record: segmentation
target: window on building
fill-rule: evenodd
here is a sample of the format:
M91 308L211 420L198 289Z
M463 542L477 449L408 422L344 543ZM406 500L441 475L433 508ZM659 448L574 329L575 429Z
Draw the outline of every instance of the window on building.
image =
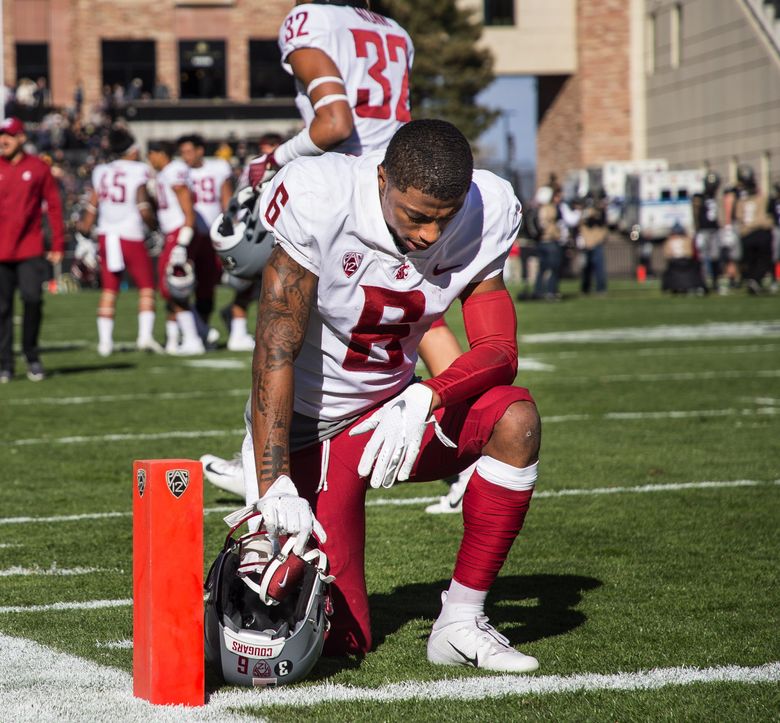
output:
M293 97L295 93L293 78L280 65L280 53L277 40L249 40L249 72L250 98L283 97Z
M156 49L155 42L151 40L109 41L104 40L101 44L102 62L102 84L112 86L119 84L124 88L126 97L132 100L152 93L156 78Z
M184 99L203 99L222 98L226 97L226 43L222 40L200 40L196 41L179 41L180 79L180 97Z
M506 26L515 24L514 5L514 0L484 0L484 26Z
M645 26L645 61L646 73L650 75L654 74L656 69L656 44L657 40L656 25L656 14L651 14L647 16Z
M672 68L678 68L681 62L682 42L682 7L679 3L671 7L670 20L670 64Z
M36 81L40 78L45 78L48 86L49 76L48 44L44 43L16 43L16 68L17 82L24 78Z

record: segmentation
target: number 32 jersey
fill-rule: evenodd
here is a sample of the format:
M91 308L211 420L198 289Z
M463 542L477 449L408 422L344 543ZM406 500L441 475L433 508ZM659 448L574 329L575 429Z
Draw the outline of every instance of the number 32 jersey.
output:
M359 158L334 154L296 160L282 168L263 192L260 206L265 226L291 258L318 277L316 306L312 308L302 349L295 363L295 412L317 419L335 422L359 414L402 390L413 378L420 338L468 285L500 274L521 221L521 207L509 184L488 171L477 170L463 206L447 226L437 242L425 250L403 254L398 250L385 222L380 203L376 170L384 155L376 151Z
M395 131L410 119L408 81L414 53L412 41L404 29L394 21L365 9L332 5L306 4L295 7L287 16L281 26L278 39L284 70L293 75L288 58L293 51L304 48L313 48L323 51L335 64L344 81L354 120L354 128L351 137L331 150L356 155L386 147ZM314 119L314 111L305 89L299 85L296 104L307 127Z

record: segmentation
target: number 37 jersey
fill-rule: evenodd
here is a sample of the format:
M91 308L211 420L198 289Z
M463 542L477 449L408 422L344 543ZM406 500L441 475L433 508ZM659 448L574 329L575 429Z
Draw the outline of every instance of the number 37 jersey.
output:
M475 171L464 205L446 227L438 241L427 249L404 254L398 250L385 222L380 202L376 170L384 155L378 151L359 158L334 154L298 159L282 168L263 192L260 206L264 224L289 256L318 277L317 298L310 315L303 347L295 363L295 412L331 422L358 414L401 391L413 377L420 339L468 285L500 274L522 219L520 205L508 183L488 171Z
M286 17L280 29L278 40L284 69L293 74L287 57L295 50L309 48L321 50L334 62L344 81L354 120L354 127L351 137L331 150L356 155L386 147L395 131L410 119L408 81L414 53L412 41L404 29L394 21L365 9L333 5L303 4L295 7ZM304 88L299 87L296 104L307 127L313 121L314 111Z

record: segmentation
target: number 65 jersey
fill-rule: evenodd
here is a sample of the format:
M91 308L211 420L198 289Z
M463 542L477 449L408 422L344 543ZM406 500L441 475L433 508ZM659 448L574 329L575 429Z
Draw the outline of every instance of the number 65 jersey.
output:
M331 150L355 155L385 147L397 129L410 120L408 80L414 53L412 41L404 29L394 21L365 9L333 5L305 4L294 7L282 23L278 39L284 70L293 73L287 57L295 50L309 48L321 50L334 62L344 81L354 121L351 137ZM306 125L310 125L314 117L314 111L305 89L299 86L295 102Z
M521 223L521 207L509 184L488 171L476 170L463 206L446 227L439 240L427 249L404 254L398 249L385 222L380 203L377 170L384 153L374 152L358 158L329 153L319 157L299 158L282 168L262 193L260 208L264 224L291 258L318 277L316 305L311 310L304 343L295 363L294 411L324 421L336 421L357 415L401 391L413 378L420 338L468 285L502 274L503 266Z

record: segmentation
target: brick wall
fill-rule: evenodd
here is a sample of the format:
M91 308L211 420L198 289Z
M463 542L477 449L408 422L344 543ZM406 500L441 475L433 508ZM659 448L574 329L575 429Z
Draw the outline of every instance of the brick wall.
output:
M567 171L601 163L607 160L622 160L631 158L631 133L629 73L629 4L623 0L577 0L577 73L567 78L539 77L540 115L537 136L537 180L544 184L552 171L563 181Z
M14 28L15 19L24 33L26 27L20 18L28 17L32 6L48 16L48 22L39 24L37 42L48 42L51 89L54 103L60 105L72 104L74 85L81 80L87 107L99 100L101 91L101 41L141 39L156 41L157 75L168 86L174 98L178 95L179 81L178 39L223 39L227 46L227 93L230 100L247 101L249 96L248 39L275 39L282 20L294 3L290 0L236 0L225 5L197 7L177 0L3 0L5 12L5 81L12 84L15 78L14 47L16 40Z

